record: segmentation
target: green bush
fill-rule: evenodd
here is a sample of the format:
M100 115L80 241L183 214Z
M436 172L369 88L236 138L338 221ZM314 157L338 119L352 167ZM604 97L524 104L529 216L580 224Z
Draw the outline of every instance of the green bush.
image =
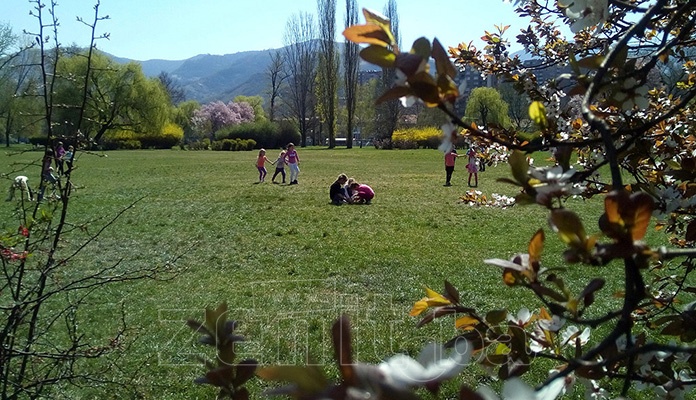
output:
M176 124L170 122L166 124L158 134L148 135L140 139L144 147L150 148L165 149L171 148L181 143L184 137L184 132L183 128Z
M392 136L392 144L394 148L403 149L411 149L424 148L437 149L442 141L442 132L439 128L431 127L419 127L415 128L409 128L396 130ZM463 137L454 144L458 147L463 147L465 144Z
M292 124L286 123L276 123L268 121L261 121L252 123L245 123L230 127L223 128L215 133L215 138L218 142L227 139L252 140L256 148L278 148L283 147L290 142L299 142L300 138L300 134ZM248 150L248 142L240 142L241 150Z
M46 146L48 142L47 137L45 136L33 136L35 137L31 137L28 139L30 143L34 146Z
M217 140L212 142L210 146L212 150L217 151L246 151L251 150L255 148L257 143L252 139L223 139L221 140Z

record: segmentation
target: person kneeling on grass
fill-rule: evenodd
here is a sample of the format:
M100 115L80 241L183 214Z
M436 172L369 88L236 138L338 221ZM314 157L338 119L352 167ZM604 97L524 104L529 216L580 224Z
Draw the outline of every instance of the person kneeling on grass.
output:
M350 186L352 193L354 203L363 204L370 204L375 195L373 189L369 186L365 184L360 184L357 182L353 182Z
M346 190L345 185L348 179L345 174L340 174L337 178L335 182L331 185L329 191L329 195L333 205L341 205L345 203L349 203L353 201L347 194Z

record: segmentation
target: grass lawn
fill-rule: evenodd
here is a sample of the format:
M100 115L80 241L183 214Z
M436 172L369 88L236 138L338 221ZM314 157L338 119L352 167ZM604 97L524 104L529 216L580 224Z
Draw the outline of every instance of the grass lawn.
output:
M328 327L343 312L353 320L355 359L374 363L399 351L415 355L428 340L445 341L456 334L452 318L416 330L417 319L407 316L412 304L423 296L425 284L440 292L446 279L460 290L465 303L485 311L504 307L515 313L523 306L539 307L528 291L503 285L499 268L483 264L486 258L507 258L525 250L534 231L543 227L547 234L543 263L547 266L561 266L562 245L546 224L546 213L540 207L474 208L459 203L459 197L467 190L465 160L459 159L451 187L443 187L445 171L442 153L435 150L299 149L302 171L296 186L270 184L274 167L270 165L267 183L255 184L258 177L254 164L257 152L118 151L108 153L108 158L79 153L73 178L78 188L71 201L68 220L77 225L108 218L136 203L88 247L65 272L66 276L120 261L123 268L162 264L175 257L181 273L173 280L132 282L112 286L92 296L81 317L87 337L106 341L119 322L118 310L123 308L129 328L123 369L112 371L114 379L129 379L128 388L105 394L103 388L84 388L65 397L80 398L146 398L151 399L213 398L215 390L191 383L204 370L190 357L207 352L183 321L190 318L202 319L203 310L226 300L248 341L240 347L240 358L252 357L267 364L326 363L328 374L335 374ZM619 303L610 295L621 289L621 267L599 269L571 265L563 278L577 291L594 276L604 276L608 285L599 293L595 314L600 315ZM340 172L371 185L377 194L372 205L330 206L328 187ZM514 195L519 189L495 180L510 173L504 164L480 173L478 190L489 196L493 193ZM587 231L594 234L603 205L599 199L588 202L571 199L567 205L582 215ZM65 237L61 250L67 254L101 227L100 220ZM4 203L0 209L1 228L17 231L13 203ZM3 168L40 159L40 152L2 158ZM466 369L462 379L476 388L480 370ZM38 186L38 166L24 172L33 186ZM457 385L445 388L444 398L453 398ZM548 368L538 368L537 381L546 375ZM250 388L259 394L261 383L253 383ZM268 150L268 158L274 160L278 151ZM660 238L651 232L648 241L653 243Z

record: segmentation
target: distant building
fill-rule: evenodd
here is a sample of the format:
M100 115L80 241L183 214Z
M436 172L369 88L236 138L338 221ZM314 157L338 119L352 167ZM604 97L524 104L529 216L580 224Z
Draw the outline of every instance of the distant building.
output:
M379 70L371 70L359 71L358 74L358 80L360 85L364 84L372 79L381 79L382 73L382 69L377 69Z
M480 71L470 66L466 66L455 78L456 83L460 88L465 80L466 85L460 96L455 104L455 112L460 116L464 114L467 102L472 90L479 87L492 87L497 88L501 82L494 76L483 77ZM564 73L570 72L570 67L567 65L556 65L545 67L541 67L542 63L541 60L532 59L523 61L524 68L532 69L537 78L537 82L542 82L554 79Z

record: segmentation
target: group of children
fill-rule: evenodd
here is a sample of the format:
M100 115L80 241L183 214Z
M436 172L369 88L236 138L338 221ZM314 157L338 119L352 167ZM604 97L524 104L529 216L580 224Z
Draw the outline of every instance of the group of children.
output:
M286 151L285 149L281 150L277 159L271 162L266 156L266 150L260 148L256 163L259 174L259 179L258 183L263 183L267 174L265 164L269 163L276 166L276 170L272 178L272 183L280 183L275 181L276 177L280 174L282 175L282 184L286 183L285 165L288 165L290 172L290 185L298 184L297 179L300 171L299 167L300 159L293 143L289 143Z
M276 184L276 177L280 174L282 178L282 183L286 183L285 165L289 165L290 173L290 185L298 184L297 178L300 171L299 167L300 159L293 143L289 143L286 150L282 149L275 161L271 161L267 158L265 149L260 149L256 163L259 174L259 183L263 183L267 174L265 166L267 162L277 167L271 181ZM338 205L349 203L358 203L369 204L374 197L374 191L367 185L356 182L353 178L349 178L344 174L340 174L334 183L330 186L329 195L333 204ZM466 167L469 173L468 182L469 187L478 187L478 173L479 169L476 149L471 145L466 154L468 161ZM445 163L446 179L445 186L451 186L451 180L457 158L463 156L458 153L453 145L445 154L444 159ZM472 177L475 181L472 186Z
M468 162L466 166L468 173L469 171L468 184L472 188L472 176L474 179L474 183L473 187L478 187L478 173L479 169L478 165L478 161L475 148L472 145L467 152ZM444 186L451 186L451 178L454 171L455 163L457 158L463 156L457 153L457 152L453 145L445 154L445 161L446 181Z
M329 194L332 204L336 205L349 204L370 204L375 195L374 190L368 185L359 183L352 178L348 178L345 174L340 174L334 183L329 187Z
M42 170L41 177L43 181L37 194L37 200L42 201L46 187L50 185L52 193L51 196L57 199L61 196L56 193L60 176L70 172L73 168L74 156L74 148L71 144L66 151L62 142L58 142L55 148L47 148L42 159ZM29 185L27 176L21 175L16 177L10 187L8 194L7 201L13 200L16 190L20 191L26 195L28 201L34 200L34 192ZM55 162L55 170L53 166Z

